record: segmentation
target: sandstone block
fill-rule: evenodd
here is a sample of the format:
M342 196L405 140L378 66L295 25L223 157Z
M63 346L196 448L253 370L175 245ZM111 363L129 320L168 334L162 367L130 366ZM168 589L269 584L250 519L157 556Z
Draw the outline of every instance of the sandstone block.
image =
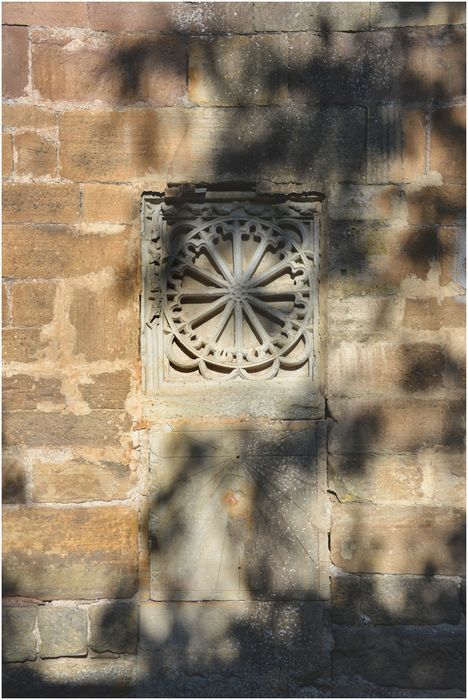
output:
M422 110L417 110L405 108L393 104L370 108L368 123L368 164L367 179L368 183L409 182L424 175L426 139L425 114Z
M128 465L121 463L102 460L96 463L75 459L59 464L48 462L36 462L33 466L33 500L37 502L77 503L85 501L102 500L102 501L117 500L127 498L132 484L131 474Z
M57 123L57 118L56 114L53 110L33 105L19 104L2 104L2 119L4 128L27 129L50 129L55 127Z
M105 182L114 181L123 181L167 168L182 140L187 118L181 114L169 116L167 110L162 111L137 110L120 112L103 112L75 111L62 114L59 118L59 136L61 144L61 171L63 176L75 180L99 179ZM164 132L165 138L160 140Z
M342 5L338 13L331 3L311 2L290 2L280 4L276 2L262 2L254 4L254 25L256 31L290 32L295 31L313 31L317 32L324 31L325 27L329 31L359 31L367 28L369 23L369 8L368 3L358 2Z
M60 117L62 175L71 179L97 179L106 182L144 176L161 178L164 182L218 180L221 172L224 180L262 178L299 180L316 184L328 179L360 180L364 176L365 150L365 112L362 108L337 107L312 110L303 108L285 116L283 110L274 107L267 109L244 109L228 110L221 108L140 110L117 112L68 112ZM282 167L277 161L280 145ZM316 138L316 133L321 133L320 142Z
M16 326L39 327L48 324L52 320L53 314L53 308L56 291L56 285L53 283L19 283L12 285L11 290L12 318L12 324Z
M465 260L466 254L464 250L465 244L465 234L464 227L453 228L451 227L439 227L438 232L438 237L442 252L440 259L441 272L440 277L440 285L443 286L454 282L462 287L466 286Z
M86 2L43 2L39 5L27 2L9 2L5 4L3 15L3 23L15 25L65 27L84 27L88 26L86 9Z
M7 177L11 175L13 171L13 140L12 135L7 133L2 133L2 176Z
M85 221L93 223L98 222L125 223L130 223L135 220L138 214L139 199L135 191L128 187L117 185L85 184L83 187L83 217Z
M138 348L138 316L132 296L133 285L124 281L117 281L117 283L97 293L87 290L79 289L75 294L70 307L69 316L70 322L76 330L74 353L78 355L82 353L87 361L124 359L136 359Z
M349 399L351 400L329 400L330 413L335 421L331 428L329 442L329 452L341 454L377 454L399 452L413 452L425 447L444 445L459 448L463 442L464 428L464 413L461 401L452 401L436 400L430 401L402 399L391 401Z
M356 185L335 185L331 187L329 207L330 218L337 220L355 220L364 221L401 219L405 213L403 200L398 188L394 186L368 186L360 187Z
M40 329L34 328L28 328L24 329L3 329L3 344L2 353L4 362L34 362L39 356L43 348L43 344L40 337Z
M80 415L48 413L41 413L33 411L17 411L4 413L4 445L17 445L21 444L33 447L42 446L60 447L66 445L86 445L91 446L120 445L120 436L128 432L130 424L128 415L110 410L92 412L86 415Z
M157 106L166 106L176 104L186 92L186 50L183 40L177 37L153 36L110 37L103 35L99 37L85 38L78 44L74 44L71 36L69 40L37 43L33 45L32 77L33 87L44 99L87 103L97 100L112 104L145 102Z
M376 506L368 504L352 503L348 504L334 504L332 514L331 545L331 557L333 563L348 572L367 573L462 575L464 568L464 533L463 512L454 509L417 506Z
M464 654L464 631L460 627L447 626L438 627L396 626L392 628L367 626L361 627L336 627L334 631L335 647L333 654L334 658L334 668L337 675L361 676L382 686L391 686L409 688L447 689L462 688L464 684L465 669Z
M42 660L35 662L27 662L22 665L15 664L4 667L3 684L4 693L8 693L10 697L26 697L33 692L36 697L53 697L58 694L67 697L74 697L84 692L88 692L94 697L113 697L117 692L124 696L134 693L135 673L135 658L117 659L66 658L60 659Z
M3 268L5 277L34 278L65 278L85 275L111 266L119 276L133 276L135 272L135 261L128 230L122 233L109 235L73 235L72 230L62 227L3 226Z
M3 210L5 222L20 223L24 222L41 223L75 223L79 217L80 195L79 186L71 184L11 184L4 185L3 196Z
M347 574L341 573L331 577L331 618L333 623L352 625L361 623L360 607L361 589L361 578L352 574Z
M17 152L17 160L16 171L18 175L23 176L39 177L48 175L55 176L57 167L57 151L55 143L48 136L34 132L25 132L16 134L15 141Z
M250 33L253 29L253 3L247 2L205 2L196 6L188 2L157 3L135 2L130 4L121 2L115 4L114 11L110 12L106 2L96 2L89 6L90 20L90 26L94 29L112 31L141 31L176 32L201 34L208 33Z
M138 552L138 527L136 511L125 507L107 507L58 509L54 508L38 508L4 511L3 522L5 567L4 582L7 592L11 595L19 595L47 599L90 599L102 597L132 597L136 591Z
M92 409L120 409L124 408L125 401L130 390L130 373L125 370L115 372L91 376L89 383L80 384L80 391L84 399Z
M436 110L432 117L431 140L430 168L437 171L442 175L444 182L464 182L466 174L465 150L466 135L465 137L466 120L465 107L452 107Z
M330 344L328 359L328 395L361 397L386 393L403 394L426 392L441 389L444 385L447 358L444 346L433 343L417 343L396 345L381 342L371 343L367 342L361 343L343 341Z
M444 298L441 304L441 322L443 326L457 328L462 328L466 326L466 303L463 297L457 298Z
M10 288L7 283L2 283L1 291L2 299L2 326L9 326L11 322L10 319L9 300Z
M40 648L40 654L42 658L51 658L63 656L87 656L87 618L85 609L77 607L39 606L38 611L39 632L41 641Z
M48 403L64 405L64 397L60 391L61 385L61 381L54 378L34 378L24 374L18 374L10 376L3 377L3 395L2 399L3 410L9 411L18 410L28 410L37 408L38 404Z
M28 660L34 660L36 657L36 640L34 629L37 611L37 606L31 606L11 607L4 605L2 614L3 662L20 662Z
M447 623L457 625L460 617L459 586L458 581L448 578L439 577L399 576L379 575L369 576L361 577L361 610L373 624L407 624L418 625Z
M16 98L25 96L29 78L28 54L29 44L28 30L24 27L14 26L4 26L2 29L2 56L3 54L2 73L3 95L6 98Z
M441 325L441 307L436 297L422 299L406 299L403 321L403 325L411 328L415 330L438 330Z
M288 45L286 36L268 35L270 36L236 36L227 38L209 39L192 42L189 55L189 97L195 104L221 106L282 104L288 100L287 79Z
M460 28L442 27L426 28L423 33L417 29L408 29L398 33L398 37L395 42L395 49L400 52L403 61L400 65L394 93L402 99L414 100L421 99L430 99L443 100L460 96L464 93L465 57L465 31ZM392 58L396 59L397 54Z
M6 504L11 504L24 503L26 498L26 477L24 464L15 456L4 455L2 469L2 502Z
M447 186L435 187L430 186L417 190L408 188L407 195L408 221L411 224L432 224L451 225L463 223L465 219L465 188L461 185L445 185Z
M130 653L136 653L138 630L138 612L134 603L121 602L105 603L89 606L90 634L90 645L93 650L99 652Z
M370 25L375 28L394 27L417 26L425 27L435 25L465 24L465 7L457 2L423 2L419 3L387 2L371 2L370 15Z
M368 456L364 461L361 457L345 456L329 456L329 478L332 490L337 494L340 502L361 501L367 501L375 503L383 503L388 502L414 504L423 501L423 472L422 467L414 457L399 455L392 456L376 455Z
M402 317L402 305L399 299L391 296L360 296L354 295L344 298L330 298L328 306L328 327L330 335L336 338L343 338L355 343L363 341L368 341L370 337L379 334L381 339L382 333L387 333L391 339L393 330L399 327Z

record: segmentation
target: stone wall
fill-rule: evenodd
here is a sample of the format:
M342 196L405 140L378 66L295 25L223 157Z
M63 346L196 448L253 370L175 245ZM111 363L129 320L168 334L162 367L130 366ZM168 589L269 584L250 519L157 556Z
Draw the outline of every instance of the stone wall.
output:
M3 3L3 377L4 691L7 696L50 695L153 695L163 683L174 694L300 696L463 696L464 351L465 10L463 3L8 3ZM163 192L174 183L253 186L261 194L319 193L323 199L321 308L324 369L321 383L327 432L330 597L321 601L261 603L150 603L148 533L148 433L157 421L146 417L142 404L139 303L141 290L140 205L143 192ZM220 635L223 606L232 606L235 629ZM201 626L205 636L191 641L190 631ZM255 624L245 622L253 604ZM289 667L276 672L281 658Z

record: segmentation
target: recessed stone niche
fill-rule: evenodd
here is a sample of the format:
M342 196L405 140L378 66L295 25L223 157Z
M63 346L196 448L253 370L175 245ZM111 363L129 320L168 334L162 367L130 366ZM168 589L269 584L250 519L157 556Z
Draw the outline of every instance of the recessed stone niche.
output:
M143 203L143 267L142 344L144 363L145 414L149 422L150 568L152 601L238 600L316 600L328 598L328 530L323 399L320 393L319 313L320 205L318 198L260 199L251 192L235 193L213 192L194 187L188 197L145 196Z

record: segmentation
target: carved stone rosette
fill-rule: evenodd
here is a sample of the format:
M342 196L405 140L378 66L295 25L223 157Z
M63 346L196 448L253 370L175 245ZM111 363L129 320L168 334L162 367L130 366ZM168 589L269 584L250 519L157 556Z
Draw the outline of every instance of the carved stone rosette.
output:
M240 379L269 379L297 372L309 375L314 353L314 325L316 321L318 270L318 246L314 206L306 203L292 203L272 205L243 202L212 204L184 203L162 204L152 237L149 262L153 272L152 295L153 313L150 321L160 323L164 355L174 375L184 379L194 375L217 381Z

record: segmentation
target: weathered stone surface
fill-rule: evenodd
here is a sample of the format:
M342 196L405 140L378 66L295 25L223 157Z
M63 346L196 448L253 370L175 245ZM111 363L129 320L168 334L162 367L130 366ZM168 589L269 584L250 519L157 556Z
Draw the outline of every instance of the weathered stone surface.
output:
M408 688L452 689L464 687L465 665L464 658L465 636L463 628L448 626L436 627L355 627L334 627L335 648L333 654L336 674L358 675L381 685Z
M380 220L384 221L400 219L405 215L404 201L398 187L390 185L386 186L379 186L371 185L362 187L344 184L331 186L330 194L329 211L331 219L340 220L354 220L365 221Z
M107 267L115 268L117 274L131 276L135 274L135 260L128 231L119 234L99 235L74 235L70 229L62 227L3 226L3 268L5 277L34 278L46 278L73 277L99 271Z
M448 578L434 577L374 575L361 577L361 611L374 624L439 624L443 623L458 624L460 616L459 583L455 580Z
M64 397L60 391L61 385L60 380L53 378L35 378L22 374L3 377L3 393L2 400L3 410L26 410L35 409L37 405L45 402L64 406Z
M373 341L382 340L382 331L389 335L389 339L395 337L391 332L400 327L403 314L402 302L397 298L391 296L375 297L368 295L352 295L341 299L339 295L329 299L328 308L328 331L331 337L352 342Z
M85 221L93 223L97 222L128 223L134 221L138 214L139 202L139 198L138 194L135 190L119 185L85 184L83 187L83 216Z
M370 2L370 25L375 28L390 27L419 26L461 24L465 24L465 6L457 2L413 2L409 3L403 2Z
M10 697L31 697L32 693L34 697L114 697L119 696L126 697L133 691L135 680L135 657L113 659L67 658L30 662L20 665L4 665L3 670L3 692L8 693Z
M63 656L87 656L87 618L85 609L77 607L39 606L38 611L38 623L41 642L40 647L40 657L45 658L51 658Z
M16 411L4 413L4 445L17 445L21 444L33 447L45 445L58 447L68 445L89 445L93 446L114 445L120 445L120 436L128 432L130 424L128 415L112 410L102 410L83 415L40 413L33 411Z
M138 35L117 38L104 35L85 37L78 41L71 35L67 39L47 41L33 44L32 73L33 86L43 99L88 103L96 100L114 104L148 103L157 106L176 105L186 93L186 51L184 41L177 37Z
M3 662L20 662L28 660L34 660L36 657L36 640L34 629L36 618L37 610L36 606L27 606L15 607L4 605L2 612L2 626Z
M43 343L40 337L40 329L31 328L25 329L3 329L3 336L2 354L4 362L33 362L38 356L43 348Z
M389 502L412 504L423 500L423 473L421 465L412 456L377 456L373 455L366 458L347 456L329 456L329 478L332 488L341 502L360 501L369 501L374 503Z
M138 546L137 538L138 528L136 511L126 506L57 509L53 508L34 508L3 511L4 558L5 562L4 585L7 593L46 599L90 599L102 597L130 597L136 592L137 578Z
M360 607L361 597L361 577L350 574L345 574L341 572L331 577L331 618L333 623L340 624L359 624L361 621Z
M285 3L271 2L256 2L254 6L254 25L256 31L272 31L276 32L309 31L317 32L336 31L356 31L366 29L369 24L369 4L364 2L343 3L337 12L333 3L311 2L289 2Z
M465 160L466 140L465 134L466 122L465 107L452 107L436 110L432 117L430 168L442 174L444 182L464 182L466 174L466 164Z
M329 400L330 412L335 422L331 428L329 443L329 449L332 453L345 454L354 454L404 452L416 452L425 447L445 445L455 448L462 445L464 432L464 410L461 402L437 400L430 401L402 400L389 401L341 400Z
M12 323L16 326L39 327L49 323L52 319L53 315L53 307L56 290L56 285L53 283L18 283L11 286Z
M26 94L26 88L28 84L29 76L28 54L29 44L28 30L23 27L14 26L2 28L2 74L3 96L7 98L16 98L21 97Z
M23 176L41 177L42 176L55 176L57 168L57 149L56 145L52 139L45 135L33 132L25 132L15 135L15 143L17 151L17 158L16 171L18 175Z
M200 40L190 45L188 77L189 81L189 97L195 104L221 106L244 105L260 105L283 104L288 100L287 79L288 45L286 36L269 35L265 36L237 36L226 38Z
M322 604L306 602L296 603L272 602L215 602L203 603L155 603L143 604L140 609L141 627L140 645L145 653L141 654L139 674L141 690L153 694L162 693L175 697L185 694L192 696L222 695L234 697L244 694L254 696L266 692L275 696L292 696L306 678L308 684L328 673L327 631ZM156 653L159 663L153 663Z
M49 129L55 127L57 123L57 115L53 110L33 105L19 104L2 104L2 120L4 128L27 129Z
M1 290L2 302L2 327L10 325L10 315L9 302L10 286L6 283L2 282Z
M193 3L187 2L157 3L135 2L130 4L121 2L117 3L113 6L113 12L109 12L109 8L106 2L94 2L89 6L90 24L93 29L112 31L140 31L183 32L199 34L210 33L250 33L253 28L253 3L245 2L213 2Z
M411 224L432 224L451 225L463 223L465 219L465 187L461 185L445 185L440 187L436 186L430 186L420 189L408 188L407 194L408 222Z
M24 465L21 460L14 456L4 455L2 462L2 502L6 504L13 504L24 503L26 498L26 478Z
M433 343L413 343L396 346L388 342L364 342L340 341L330 345L328 357L328 396L353 396L360 397L383 394L387 396L391 393L403 395L418 393L425 393L439 389L444 385L444 373L447 367L447 359L444 346Z
M463 297L457 298L445 298L441 304L441 325L454 328L462 328L466 326L466 303Z
M53 223L57 224L66 223L74 223L79 218L80 197L79 186L72 184L27 184L9 183L4 185L3 194L3 213L5 222L18 223L28 222L35 223Z
M387 31L348 33L332 32L320 36L304 32L291 37L290 65L291 69L290 80L291 94L296 102L373 102L401 98L409 100L428 98L432 96L442 99L464 95L464 30L442 28L428 28L423 32L410 29L395 32Z
M89 642L92 649L97 652L136 653L138 634L138 612L134 603L120 602L112 602L89 606L90 635Z
M132 484L131 474L128 465L104 460L94 463L76 459L59 464L40 462L34 464L33 469L33 500L40 502L79 502L97 500L107 501L127 498Z
M368 122L368 162L367 181L370 183L409 182L416 179L424 174L425 164L426 136L425 113L421 110L410 109L392 104L370 108Z
M103 359L110 360L127 358L128 359L136 358L138 347L137 333L138 327L138 319L134 308L135 298L132 298L133 288L132 281L118 280L104 290L94 291L80 289L75 292L70 308L69 315L70 322L76 330L74 353L83 355L87 361L91 361Z
M324 424L317 421L311 429L302 429L291 424L286 434L281 426L276 430L237 430L217 431L191 425L170 433L154 433L150 449L153 456L150 479L154 494L150 519L151 536L158 545L151 553L151 597L156 600L201 600L205 599L230 600L271 597L295 599L319 599L327 596L328 576L320 564L327 548L323 536L323 523L326 519L326 505L319 495L325 483L324 446Z
M121 409L123 408L130 389L130 372L125 370L115 372L89 376L89 382L80 384L79 388L83 398L92 409Z
M7 133L2 133L2 176L7 177L11 175L13 171L13 142L12 135Z
M400 573L419 574L462 575L464 570L464 525L462 512L451 508L385 506L377 506L366 504L350 503L346 504L334 504L332 513L331 552L332 563L346 571L368 573Z
M6 2L3 11L3 15L2 19L4 24L21 25L35 26L33 25L59 27L86 27L88 24L87 19L86 2L43 2L39 5L27 2Z
M365 138L365 112L362 108L338 107L311 110L305 108L286 114L279 108L225 110L221 108L140 110L116 112L71 112L60 115L60 126L62 176L72 179L127 180L134 177L157 177L165 182L244 179L263 178L300 180L317 183L327 179L361 180L364 174ZM315 137L321 132L321 140Z

